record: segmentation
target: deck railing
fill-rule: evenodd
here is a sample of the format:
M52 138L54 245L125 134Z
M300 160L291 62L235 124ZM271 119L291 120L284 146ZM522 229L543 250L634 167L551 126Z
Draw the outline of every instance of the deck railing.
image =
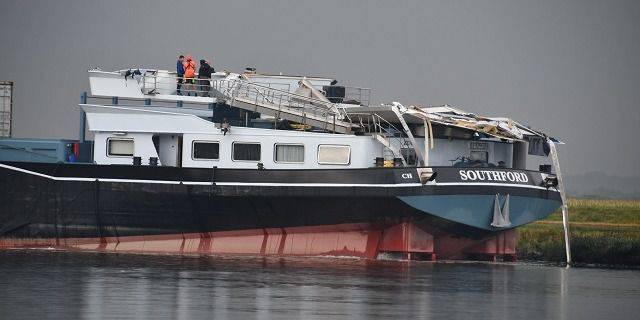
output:
M264 83L254 83L245 79L215 79L178 77L170 75L159 75L153 70L147 70L138 76L143 94L151 95L161 93L163 84L167 85L173 80L180 86L176 92L171 92L171 94L190 96L220 98L232 101L236 100L277 111L294 111L303 115L320 117L332 122L334 118L339 121L347 121L348 117L344 109L337 104L327 101L294 93L289 91L276 88Z
M415 148L409 139L403 134L404 130L400 129L381 116L375 113L349 113L353 116L357 116L360 120L359 126L364 129L365 132L373 135L377 135L387 140L385 146L389 150L393 153L393 157L401 158L405 164L409 163L409 156L412 156L411 152L406 152L403 150L413 150L412 152L417 156Z

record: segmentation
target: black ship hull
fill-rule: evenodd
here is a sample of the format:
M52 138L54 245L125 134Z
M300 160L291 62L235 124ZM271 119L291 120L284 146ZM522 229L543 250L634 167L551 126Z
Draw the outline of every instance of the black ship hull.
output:
M481 245L505 235L516 235L511 230L520 225L546 217L561 204L558 192L540 187L541 179L536 172L518 171L527 176L527 183L487 181L483 183L460 181L456 168L433 168L436 181L422 182L417 168L381 168L346 170L255 170L179 168L167 167L26 163L1 163L0 168L0 247L44 246L98 249L123 247L135 251L184 253L185 245L198 248L187 252L216 253L287 254L287 244L296 252L374 257L383 251L420 252L433 254L437 251L438 239L463 239L472 244ZM511 225L505 228L491 227L491 213L487 209L498 194L511 196ZM143 244L126 247L123 243L137 241ZM332 248L327 249L327 243L334 243ZM296 250L304 243L305 250ZM443 242L440 247L450 247Z

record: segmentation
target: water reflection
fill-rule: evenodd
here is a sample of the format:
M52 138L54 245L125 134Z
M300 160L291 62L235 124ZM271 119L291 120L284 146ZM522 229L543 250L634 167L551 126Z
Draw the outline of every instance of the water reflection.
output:
M380 318L517 319L622 319L638 313L640 297L640 272L593 269L570 269L526 264L500 265L461 263L409 263L317 258L309 259L195 257L154 256L34 251L3 251L0 256L0 318L66 319L81 318L102 319L123 318L172 319L214 318L219 319L292 319L339 318L362 319Z

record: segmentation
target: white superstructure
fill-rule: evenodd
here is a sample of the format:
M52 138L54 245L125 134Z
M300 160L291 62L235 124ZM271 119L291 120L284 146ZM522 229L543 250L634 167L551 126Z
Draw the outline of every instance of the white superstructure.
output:
M131 164L136 157L142 165L197 167L288 169L363 168L384 165L450 166L460 162L475 165L526 168L527 137L540 134L506 118L482 118L448 106L427 108L405 107L398 103L369 106L370 91L356 88L357 98L346 98L345 87L335 86L335 81L329 78L250 74L215 73L204 88L200 82L177 95L176 77L169 71L136 69L113 72L90 70L91 93L93 97L113 99L111 105L81 103L89 129L94 135L93 161L99 164ZM222 110L238 113L234 123L215 115ZM340 95L336 98L327 93L336 91Z

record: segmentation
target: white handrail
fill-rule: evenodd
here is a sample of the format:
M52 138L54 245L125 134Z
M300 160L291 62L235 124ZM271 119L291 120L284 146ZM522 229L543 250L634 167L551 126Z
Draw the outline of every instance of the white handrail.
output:
M310 114L335 117L339 120L348 119L347 115L343 108L339 107L337 104L275 88L251 82L244 79L224 79L192 78L178 77L158 75L154 70L146 70L141 76L142 90L146 93L153 92L157 89L158 78L163 78L181 80L193 79L195 83L190 85L194 85L196 89L190 89L184 88L188 85L183 80L181 92L189 94L193 93L196 95L209 95L211 88L215 89L229 99L239 98L250 98L255 103L261 102L262 103L267 102L277 108L301 108L303 113ZM202 90L198 89L202 86L202 81L209 81L209 90ZM149 88L147 84L154 86Z

